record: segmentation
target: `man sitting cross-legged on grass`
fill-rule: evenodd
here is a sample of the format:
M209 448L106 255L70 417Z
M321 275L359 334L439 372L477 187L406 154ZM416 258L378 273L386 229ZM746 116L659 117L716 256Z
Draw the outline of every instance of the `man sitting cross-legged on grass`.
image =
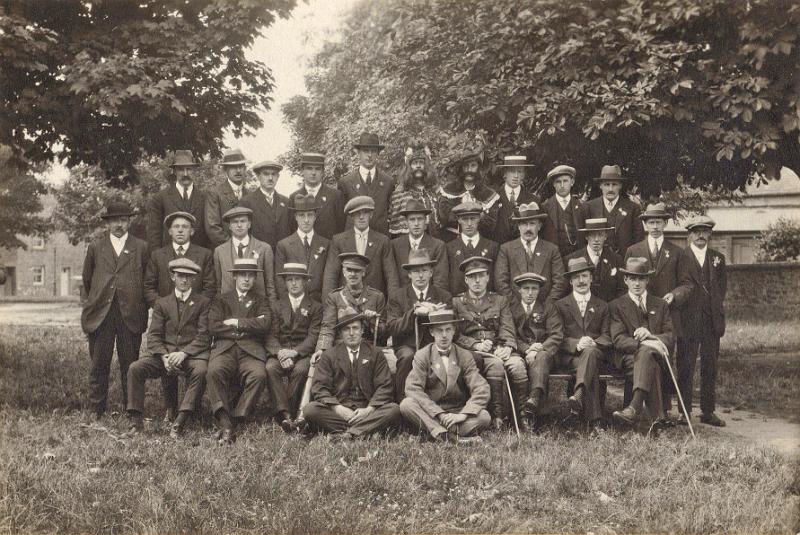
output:
M322 317L322 305L305 294L306 284L310 277L305 264L295 263L286 263L278 274L283 279L288 295L274 304L272 314L273 318L271 332L266 341L266 345L269 356L266 367L269 386L276 412L276 418L284 431L290 432L295 429L291 415L297 413L310 364L310 359L318 339ZM288 385L284 385L284 377L288 378Z
M316 364L311 390L312 401L303 408L303 415L311 430L333 433L344 439L357 438L398 427L400 419L399 406L393 402L394 390L391 375L383 353L370 343L363 340L364 328L364 315L351 307L338 309L338 322L335 327L343 341L324 352Z
M210 333L215 337L211 352L207 375L208 391L213 413L222 429L219 440L222 445L232 443L235 439L233 418L245 418L257 404L267 383L267 376L265 368L267 357L264 340L269 331L271 323L271 314L268 299L253 289L256 278L261 271L255 258L236 258L231 269L235 282L235 290L217 296L213 302L209 314ZM237 379L242 383L243 391L231 412L231 385Z
M172 425L170 435L174 438L179 437L190 414L198 408L204 391L210 340L208 329L208 318L210 299L199 293L192 293L193 280L203 271L200 266L185 256L169 261L168 266L175 290L168 295L159 298L154 304L152 318L147 337L147 347L149 355L132 363L128 373L128 413L132 420L131 431L137 432L142 430L146 379L186 373L188 383L178 414Z
M401 414L415 428L426 431L437 441L459 440L476 435L490 426L491 418L486 409L490 394L489 383L480 375L471 352L452 344L458 320L452 310L438 310L430 312L426 323L435 341L416 352L413 359L413 368L406 382L406 396L400 405Z

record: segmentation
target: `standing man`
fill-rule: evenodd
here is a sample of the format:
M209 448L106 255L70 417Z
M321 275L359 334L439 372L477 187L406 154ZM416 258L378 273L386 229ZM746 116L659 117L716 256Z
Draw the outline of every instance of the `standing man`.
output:
M89 399L96 418L100 418L107 409L107 401L110 367L116 342L124 407L127 402L127 374L130 364L138 359L142 334L147 327L148 309L144 296L143 275L149 255L146 243L128 234L128 227L133 211L127 203L111 201L102 216L108 233L89 244L83 266L82 280L88 295L81 314L81 325L88 338L91 363L89 382Z
M480 203L468 201L455 206L451 211L457 221L460 232L457 238L446 243L448 259L450 291L451 295L459 295L467 290L462 271L459 266L464 259L478 256L491 259L497 258L500 246L494 241L481 236L478 231L483 209ZM494 283L490 273L489 290L494 290Z
M500 196L498 203L497 224L492 235L497 243L502 244L519 237L519 228L513 223L511 218L516 215L519 205L531 202L538 202L539 198L529 191L522 189L525 180L526 168L534 166L527 163L527 157L523 155L509 155L504 157L503 163L497 166L502 170L504 183L498 192Z
M289 209L290 200L274 190L283 166L272 161L263 161L253 166L253 171L259 180L260 188L244 197L239 205L253 210L253 216L251 232L253 237L268 244L274 250L278 242L289 235L292 231L292 226Z
M726 263L724 255L709 246L715 222L707 216L698 216L685 224L689 234L689 245L679 258L677 268L680 288L676 293L676 299L685 304L681 310L681 316L684 339L679 345L677 364L678 383L687 410L691 415L694 368L699 353L701 363L701 379L700 394L701 422L715 426L725 426L725 422L715 414L715 389L720 338L724 335L725 327L724 301L727 288Z
M219 440L221 446L235 442L234 419L244 419L256 406L267 383L266 365L267 355L264 342L271 325L271 314L268 299L252 290L260 270L254 258L237 258L231 270L236 286L234 290L217 296L212 303L209 315L209 329L214 338L207 374L207 382L212 411L222 430ZM242 390L235 407L231 407L231 385L237 381L242 385Z
M624 182L628 180L622 173L619 165L603 165L600 176L594 180L600 184L601 196L583 204L583 219L605 218L614 230L609 236L608 245L617 255L624 256L629 246L643 239L644 235L642 227L638 221L641 211L640 206L627 198L621 197L620 193Z
M459 321L452 310L439 310L431 312L426 323L434 342L426 345L413 356L413 366L407 382L405 399L399 404L402 416L419 431L426 431L434 440L442 442L459 441L464 437L476 436L490 426L491 418L486 409L490 395L488 383L480 374L470 352L452 343L456 332L456 326Z
M563 278L564 265L558 249L555 245L538 237L543 221L547 216L535 202L520 205L518 215L511 217L518 225L520 232L520 238L501 245L495 267L495 286L498 292L510 299L518 297L518 289L512 286L513 279L523 273L536 273L544 277L546 281L540 290L540 300L548 299L554 301L563 295L566 284Z
M439 209L439 221L443 228L442 237L443 241L450 241L453 235L458 233L456 216L451 211L456 206L465 202L478 202L482 208L482 217L479 224L480 233L485 236L492 236L498 221L499 201L500 197L495 191L484 184L480 174L480 165L483 159L483 150L468 152L453 164L456 169L457 176L455 180L440 188ZM446 231L450 233L450 237L445 236Z
M624 266L621 257L605 245L609 232L614 230L603 217L596 219L586 219L584 228L579 228L579 233L586 236L585 241L587 245L583 248L570 254L566 261L583 258L594 267L591 286L592 294L609 303L627 291L622 279L622 275L619 270ZM566 287L565 294L569 291L569 287Z
M330 241L318 233L315 225L320 208L313 196L297 193L290 208L294 216L297 228L296 232L278 242L275 253L275 265L280 266L289 263L306 265L308 270L308 280L304 290L312 299L321 302L324 271L330 246ZM277 283L278 294L281 298L285 298L287 294L286 285Z
M389 211L391 195L396 186L395 178L378 169L376 165L380 152L386 147L380 143L377 134L364 132L353 146L358 155L359 167L339 179L338 186L344 196L345 203L359 196L367 196L373 199L374 205L374 212L369 225L371 229L388 237L389 233ZM349 229L353 227L354 222L349 218L345 227Z
M310 152L301 153L300 167L303 178L303 186L289 196L293 206L296 201L297 197L301 195L310 198L318 207L314 227L315 232L329 241L334 235L344 231L345 225L345 214L344 210L345 200L342 192L323 183L325 155L320 153Z
M311 390L312 401L303 408L304 417L312 429L323 432L334 433L345 439L358 438L399 427L400 413L398 405L392 401L394 392L389 368L382 352L363 339L364 332L363 315L354 309L344 308L339 313L335 328L340 334L342 342L324 352L316 365Z
M572 166L560 165L548 172L547 178L551 183L555 191L554 195L543 202L543 208L549 217L545 220L540 236L545 240L557 245L564 262L572 253L585 247L586 243L582 235L578 231L584 224L581 202L579 198L571 193L575 182L576 171Z
M375 202L371 197L359 196L349 199L344 210L350 217L353 227L337 235L332 239L323 276L323 295L327 295L341 284L341 273L340 254L345 253L356 253L368 257L369 263L364 279L365 284L385 295L390 295L397 290L399 283L398 275L390 241L387 236L371 228L370 223L375 212Z
M441 239L438 217L438 182L432 162L429 147L418 140L413 140L405 150L405 164L399 181L390 199L390 210L389 225L390 237L395 238L408 233L408 228L405 218L401 213L406 207L409 200L416 200L429 211L426 220L426 230L432 237Z
M205 219L205 228L211 247L215 248L230 238L230 232L222 217L226 212L235 206L248 192L245 186L247 175L247 161L239 148L224 152L220 165L226 178L215 188L206 192Z
M142 430L146 379L170 376L175 377L175 396L177 401L177 374L184 373L187 378L186 392L170 432L171 438L177 438L182 434L185 423L193 412L199 409L205 387L205 379L209 355L210 337L208 330L208 314L211 301L206 296L193 292L193 280L202 272L201 267L187 257L181 257L170 261L168 266L174 289L167 295L159 298L154 305L152 319L147 338L148 356L138 360L131 365L128 377L128 400L127 409L132 421L131 431L138 432Z
M401 267L408 262L410 253L422 249L426 250L431 258L435 263L433 267L433 285L444 290L449 289L448 274L448 260L444 243L425 232L427 219L431 213L424 203L415 199L410 199L403 210L398 213L405 218L408 233L391 240L393 255L397 273L401 273ZM408 283L408 279L401 277L399 282L401 287Z
M205 230L205 193L194 185L194 174L198 166L189 150L176 150L171 168L175 179L174 183L162 189L152 197L149 206L147 221L147 240L150 250L154 251L169 243L170 239L162 223L166 215L176 212L188 212L195 218L194 235L194 242L201 247L208 247L209 243Z

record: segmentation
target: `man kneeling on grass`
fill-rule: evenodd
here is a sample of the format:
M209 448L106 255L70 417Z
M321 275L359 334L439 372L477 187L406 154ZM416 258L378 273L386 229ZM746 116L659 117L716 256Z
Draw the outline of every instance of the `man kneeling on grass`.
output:
M413 360L413 367L405 383L405 398L400 405L400 410L404 418L419 431L427 431L436 441L472 441L479 433L490 426L491 418L486 409L491 394L487 381L480 375L471 352L453 344L453 338L459 321L452 310L439 310L429 312L427 326L435 341L415 353Z
M178 415L171 427L170 436L176 438L180 435L190 414L197 409L204 392L210 340L208 329L208 318L210 299L198 293L192 294L192 283L201 271L201 267L186 256L169 261L168 267L174 288L173 292L156 300L154 304L152 319L147 337L147 347L149 355L133 363L128 372L128 397L127 408L131 421L131 433L142 431L146 379L182 374L186 375L188 384Z

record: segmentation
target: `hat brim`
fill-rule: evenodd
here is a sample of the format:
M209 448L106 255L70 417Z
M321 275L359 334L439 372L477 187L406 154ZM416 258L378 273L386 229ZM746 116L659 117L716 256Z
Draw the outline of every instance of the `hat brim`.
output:
M579 269L569 271L565 271L564 276L565 278L569 278L574 274L580 273L586 271L593 271L596 269L594 265L590 265Z
M362 322L366 320L362 312L361 314L354 315L336 323L333 330L337 330L358 320Z
M597 182L606 181L612 181L625 182L629 180L629 178L627 177L622 176L620 177L599 177L593 178L593 181Z
M664 213L650 213L644 212L638 217L642 220L649 219L662 219L667 220L671 219L671 215Z
M432 211L428 209L422 209L418 210L404 210L397 213L400 215L405 216L416 213L421 214L429 215L433 212Z
M578 229L578 232L586 233L595 232L606 232L614 230L614 227L604 227L600 228L587 229L587 228L582 229Z
M459 323L464 321L464 319L460 318L454 318L454 319L435 321L422 322L421 324L423 325L430 326L435 325L450 324Z
M223 162L219 163L220 166L224 166L245 165L248 163L248 160L242 160Z
M128 212L124 213L104 214L99 215L101 219L108 219L120 217L131 217L137 214L134 213L136 212Z
M464 272L464 276L468 276L474 274L482 272L487 272L487 273L491 270L488 268L473 268Z
M542 286L547 282L532 278L526 278L518 281L513 281L513 282L515 286L519 286L525 283L532 282L537 284L541 287Z
M693 225L685 227L687 231L690 231L697 228L706 228L713 231L714 225L708 224L693 224Z
M618 272L624 275L627 275L639 277L647 277L652 276L655 272L655 270L651 270L645 273L635 272L629 271L623 268L618 268Z
M287 206L287 207L290 211L301 212L320 211L321 207L317 205L316 205L312 207L303 207Z
M200 164L196 163L174 163L170 164L170 167L199 167Z
M276 166L268 165L270 166L265 166L253 167L252 170L255 174L256 173L261 170L268 169L272 169L278 172L279 172L283 170L283 166Z
M507 167L533 167L536 165L532 164L498 164L497 166L498 168Z
M511 219L516 222L529 220L540 219L544 219L548 217L548 215L546 214L537 214L539 215L519 216L512 216Z
M178 267L176 268L170 268L169 272L177 273L181 273L194 275L198 275L200 273L199 272L188 268L182 267Z
M475 211L463 212L455 214L454 215L456 218L470 216L478 216L482 215L483 211L479 211Z
M409 263L403 264L401 265L402 269L407 270L414 269L412 268L420 267L433 266L437 264L437 261L433 260L430 260L432 261L421 263Z
M275 275L280 276L285 276L283 277L294 276L303 277L309 279L313 278L312 277L311 275L307 273L287 272L279 272Z
M258 268L239 268L233 267L235 268L228 269L227 271L232 273L241 272L251 272L255 273L259 272L263 272L265 270Z

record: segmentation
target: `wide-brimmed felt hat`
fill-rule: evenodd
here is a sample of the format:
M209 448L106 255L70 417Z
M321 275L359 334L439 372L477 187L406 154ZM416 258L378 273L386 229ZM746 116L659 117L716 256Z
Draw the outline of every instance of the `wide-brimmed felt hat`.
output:
M535 282L539 284L539 286L543 285L547 280L547 278L539 274L531 272L527 272L516 276L513 280L514 284L518 286L526 282Z
M591 218L585 220L585 227L578 229L578 232L582 232L589 233L587 232L609 231L614 230L614 226L609 226L607 218Z
M517 214L511 216L511 220L517 222L535 219L544 219L548 217L547 213L542 210L536 202L532 201L530 202L519 205Z
M532 167L535 165L527 163L527 157L524 155L505 155L503 161L504 162L496 167Z
M646 277L651 275L655 272L651 268L649 260L643 257L629 257L627 260L624 268L619 268L618 272L628 275L642 277Z
M376 134L365 132L363 132L359 137L358 141L353 144L353 147L357 149L364 148L374 148L380 150L378 151L382 150L386 147L380 143L379 138Z
M593 179L598 182L607 181L618 181L623 182L629 180L622 175L621 169L619 165L605 165L601 168L601 172L599 177Z
M357 320L363 321L365 319L362 313L353 308L348 306L337 310L337 322L333 328L337 330Z
M234 273L237 272L263 272L263 269L258 268L258 263L257 259L253 258L236 258L233 263L233 267L227 271Z
M483 207L480 203L473 201L467 201L459 204L452 208L451 213L455 215L456 218L469 215L481 215L483 212Z
M567 269L564 274L565 278L570 278L574 274L576 274L585 271L592 271L596 268L591 262L584 257L580 257L568 260Z
M118 217L129 217L135 215L135 213L130 205L123 201L109 201L106 206L105 212L100 215L101 219L106 219Z
M430 325L451 324L463 321L463 319L457 317L453 310L444 309L442 310L431 311L428 315L428 321L421 324L425 325Z
M430 214L431 210L426 207L425 203L419 200L411 198L407 200L403 209L398 214L405 216L415 213Z
M174 151L172 155L172 161L170 164L171 167L196 167L200 165L195 161L193 154L191 150L180 149Z
M172 260L168 262L168 268L170 272L176 272L195 275L201 273L201 267L190 259L184 256Z
M219 165L224 166L232 166L245 165L247 161L240 149L237 148L226 151L223 155Z
M188 212L182 211L177 211L169 214L165 217L163 223L165 228L169 228L173 220L177 218L182 218L186 219L190 222L193 227L197 224L195 216Z
M252 171L255 173L262 169L274 169L279 172L283 169L282 165L274 161L270 160L265 160L256 164L252 167Z
M296 212L301 212L316 211L320 209L320 205L317 205L316 200L313 196L309 195L298 194L295 197L292 204L287 208Z
M315 152L305 152L301 154L300 161L301 166L305 164L318 165L324 165L325 161L325 155L321 153Z
M559 165L551 169L547 174L547 179L551 180L559 176L567 175L574 179L576 176L576 168L566 165Z
M666 205L662 202L654 203L648 204L645 211L638 217L643 220L650 219L662 219L667 220L671 219L671 215L666 211Z
M338 258L342 266L363 271L365 271L370 261L369 257L360 254L356 252L345 252L339 254Z
M419 249L410 251L408 262L400 266L405 270L410 270L416 267L431 266L437 264L436 260L431 259L429 252L426 248L421 248Z
M715 221L706 215L698 215L691 218L685 225L686 230L691 230L698 227L705 227L711 229L716 225Z
M278 276L298 276L308 278L312 278L308 271L307 265L302 263L284 263L282 270L277 273Z
M473 256L466 259L459 264L459 269L463 272L465 276L482 271L490 271L493 261L492 259L480 256Z
M345 214L351 215L356 212L364 210L368 210L375 211L375 200L368 196L355 196L346 203L344 210Z
M241 216L248 216L252 222L253 214L253 210L246 207L238 206L230 209L223 214L222 218L224 221L228 221L236 217Z

